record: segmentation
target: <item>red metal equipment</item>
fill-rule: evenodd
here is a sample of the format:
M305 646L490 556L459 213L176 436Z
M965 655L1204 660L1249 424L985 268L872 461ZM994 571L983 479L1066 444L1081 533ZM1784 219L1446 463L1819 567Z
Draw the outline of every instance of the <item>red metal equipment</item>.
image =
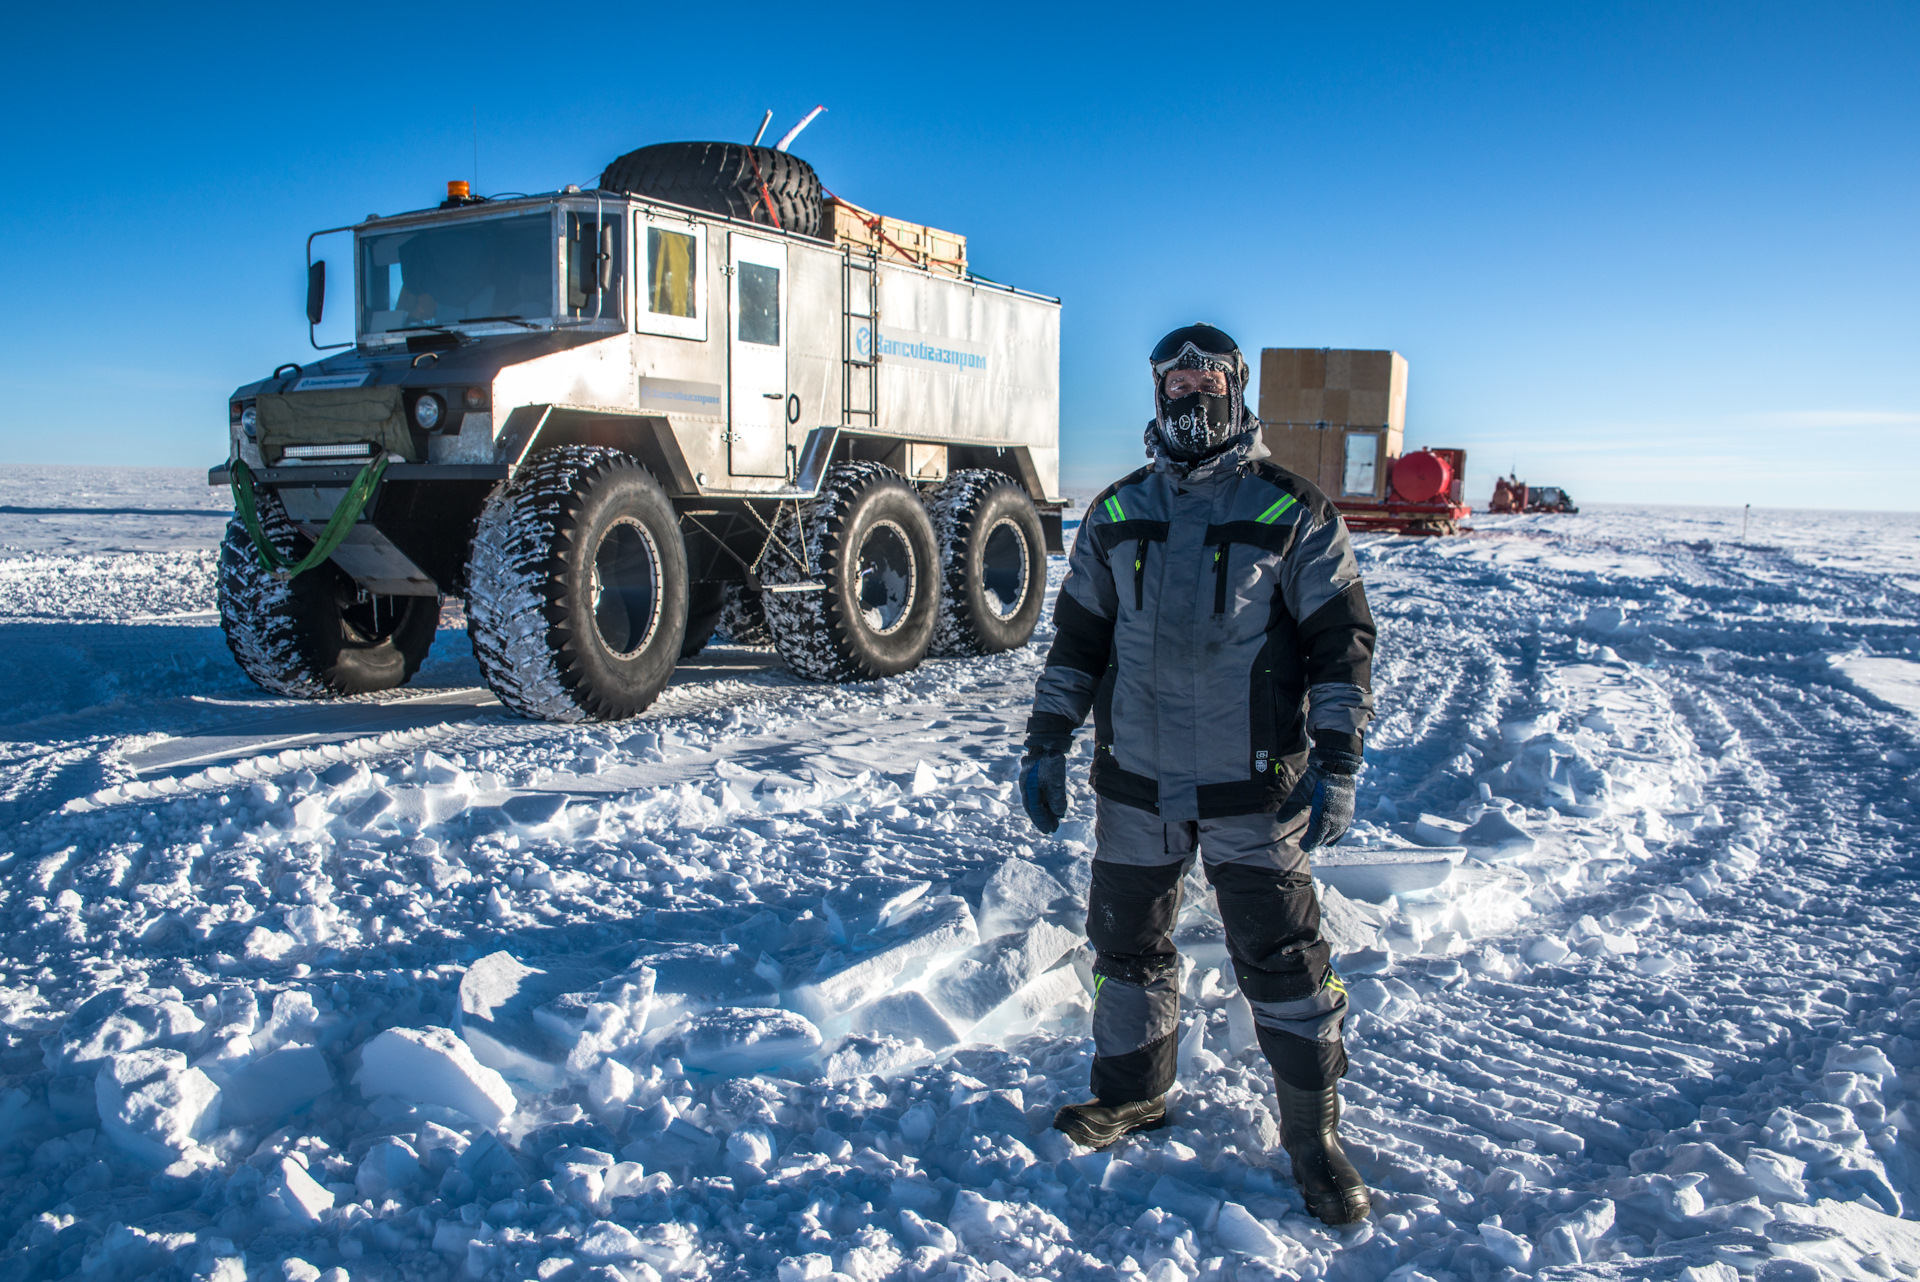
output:
M1550 513L1576 514L1579 510L1564 488L1553 486L1530 486L1513 476L1497 479L1487 510L1494 514Z
M1514 514L1526 511L1528 499L1528 486L1514 477L1496 478L1495 486L1488 505L1489 514Z
M1389 471L1384 502L1338 499L1336 503L1351 530L1386 530L1413 535L1447 535L1459 532L1459 523L1472 513L1463 496L1466 452L1462 449L1435 448L1414 451L1387 461Z

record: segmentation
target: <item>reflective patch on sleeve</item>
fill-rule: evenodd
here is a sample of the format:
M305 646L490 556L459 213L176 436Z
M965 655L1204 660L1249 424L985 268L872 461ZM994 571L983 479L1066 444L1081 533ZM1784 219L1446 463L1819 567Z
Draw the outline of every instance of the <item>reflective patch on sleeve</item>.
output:
M1298 500L1293 495L1285 495L1256 518L1257 522L1263 524L1273 524L1284 514L1297 504Z
M1117 522L1124 520L1124 512L1116 494L1107 498L1104 506L1110 520Z

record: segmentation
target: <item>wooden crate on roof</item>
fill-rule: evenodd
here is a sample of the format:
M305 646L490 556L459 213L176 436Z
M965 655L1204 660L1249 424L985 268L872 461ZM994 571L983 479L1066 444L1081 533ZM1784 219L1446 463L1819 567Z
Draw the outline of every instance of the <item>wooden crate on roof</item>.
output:
M901 263L957 277L967 276L966 238L957 234L880 215L839 199L829 199L824 203L823 238L875 253L883 261Z

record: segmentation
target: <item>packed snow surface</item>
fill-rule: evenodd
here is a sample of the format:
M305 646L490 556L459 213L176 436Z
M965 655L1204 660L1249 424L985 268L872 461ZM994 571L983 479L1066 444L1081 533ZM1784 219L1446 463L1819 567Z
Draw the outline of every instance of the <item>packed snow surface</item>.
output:
M848 687L796 682L764 651L718 644L687 665L648 716L616 726L555 726L514 720L480 687L456 602L415 685L378 697L311 705L263 696L229 660L212 609L221 495L171 473L18 468L0 474L0 630L0 1276L24 1278L965 1279L1687 1279L1920 1278L1920 979L1914 783L1920 752L1920 518L1858 514L1753 513L1658 508L1480 520L1467 538L1359 540L1382 637L1359 824L1318 866L1327 924L1353 1003L1344 1135L1378 1196L1370 1223L1334 1231L1305 1216L1277 1142L1272 1090L1203 885L1195 878L1177 932L1188 958L1174 1127L1091 1154L1047 1128L1055 1108L1086 1096L1089 959L1082 933L1092 808L1083 786L1056 838L1029 828L1013 783L1020 727L1049 635L1023 650Z

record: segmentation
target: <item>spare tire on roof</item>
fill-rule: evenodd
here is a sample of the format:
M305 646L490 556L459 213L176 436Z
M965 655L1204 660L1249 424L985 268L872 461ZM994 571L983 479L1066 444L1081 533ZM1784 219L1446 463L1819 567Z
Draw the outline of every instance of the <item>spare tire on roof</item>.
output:
M767 205L769 198L780 229L812 237L819 236L822 220L822 188L816 172L805 160L770 148L718 142L678 142L651 145L623 155L607 166L600 179L600 189L642 196L773 226Z

